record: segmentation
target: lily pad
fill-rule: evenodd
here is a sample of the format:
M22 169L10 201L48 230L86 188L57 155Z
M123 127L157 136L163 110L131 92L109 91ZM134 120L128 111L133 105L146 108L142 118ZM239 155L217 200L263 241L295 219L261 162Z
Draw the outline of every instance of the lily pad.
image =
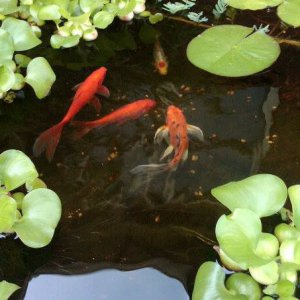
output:
M253 28L246 27L238 25L223 25L215 26L206 30L201 34L194 38L189 44L187 48L187 56L190 62L196 66L209 72L218 75L232 77L236 77L250 75L263 70L273 64L280 54L280 49L279 45L274 39L262 32L254 32Z
M5 30L12 36L14 43L14 47L16 51L22 51L31 49L35 47L41 43L41 40L37 38L30 26L26 21L20 20L11 17L7 17L2 23L2 27L1 28Z
M38 175L37 171L34 165L30 159L22 152L18 150L7 150L0 154L0 183L5 186L7 191L10 191L19 187L23 185L27 181L31 179L35 179Z
M226 0L226 3L230 6L239 9L246 10L244 9L255 10L264 9L264 8L277 6L278 5L284 1L285 0Z
M93 23L97 28L104 29L110 25L113 21L115 16L115 14L107 11L101 11L97 13L96 13L94 17L93 18Z
M9 33L4 30L0 28L0 46L1 44L0 51L0 64L3 64L4 62L12 59L14 51L14 47L13 40L9 34Z
M204 262L200 267L197 273L195 280L194 289L192 295L192 300L210 300L214 299L231 300L246 300L250 298L244 295L236 294L233 290L232 294L229 290L227 290L224 284L225 277L225 273L223 269L216 263L212 262Z
M278 16L286 23L295 27L299 27L300 25L300 1L298 0L286 0L278 7L277 12Z
M48 189L42 188L38 188L27 194L22 201L22 217L14 224L13 228L24 244L33 248L40 248L49 244L52 239L56 227L61 217L61 203L59 198L56 193Z
M17 284L10 283L4 280L0 282L0 299L5 300L9 299L9 298L16 290L20 289L20 286L16 285Z
M257 255L255 251L261 234L262 226L259 217L253 212L247 209L236 209L231 215L227 216L224 215L220 217L216 225L216 236L220 246L224 253L234 261L242 266L243 270L253 266L261 266L273 260L271 259L265 259Z
M10 90L13 86L15 82L15 77L14 73L10 68L5 65L1 65L3 66L0 66L0 93L6 92Z
M27 74L25 78L26 83L27 83L32 86L35 92L36 96L40 99L46 97L50 91L51 88L56 79L55 73L53 71L51 67L45 58L41 57L37 57L37 58L32 59L28 65L27 70Z
M231 182L221 186L212 189L211 193L215 198L232 211L233 211L237 208L246 208L251 210L261 217L269 216L274 214L282 208L287 198L287 188L284 182L277 176L269 174L258 174L236 182Z
M16 220L16 216L17 204L15 200L11 197L7 195L0 195L0 232L8 232L12 227Z

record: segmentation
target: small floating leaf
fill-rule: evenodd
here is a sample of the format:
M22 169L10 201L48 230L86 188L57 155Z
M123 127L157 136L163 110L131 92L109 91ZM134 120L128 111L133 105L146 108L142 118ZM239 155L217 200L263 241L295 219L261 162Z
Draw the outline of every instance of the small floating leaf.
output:
M9 34L9 33L4 30L0 28L0 46L1 44L0 51L0 64L2 64L4 62L12 59L14 51L14 47L13 40Z
M13 72L10 68L5 65L1 65L3 66L0 66L0 93L6 92L12 88L15 82L15 76Z
M2 29L6 30L12 37L14 42L14 47L16 51L21 51L28 50L35 47L41 43L41 40L37 38L30 26L26 21L20 20L11 17L7 17L2 23Z
M60 8L58 5L54 5L54 4L52 5L47 5L43 7L39 10L38 17L39 19L44 20L59 20L61 16L60 12Z
M102 8L104 4L108 2L107 0L80 0L79 2L81 10L85 13L90 12L92 12L95 8L100 9Z
M277 42L269 36L261 32L253 32L253 28L250 28L238 25L219 25L206 30L201 34L194 38L189 44L187 48L187 56L190 62L200 68L217 75L233 77L244 76L256 73L270 66L278 57L280 53L280 48Z
M31 58L25 55L21 54L16 54L15 57L15 62L21 67L26 68L31 60Z
M18 150L7 150L0 154L0 183L5 186L7 191L10 191L19 187L29 180L38 177L38 174L36 169L29 157L22 152Z
M278 281L279 277L279 270L278 263L274 261L272 261L267 264L261 266L255 267L251 267L250 266L249 271L251 275L255 280L261 284L266 285L274 284Z
M33 248L40 248L49 244L54 234L55 229L61 217L61 203L59 198L56 193L48 189L42 188L38 188L27 194L24 198L22 204L22 217L14 224L13 228L24 244Z
M298 0L286 0L278 7L277 12L278 16L286 23L295 27L299 27L300 25L300 1Z
M163 20L163 15L161 13L157 13L153 15L151 14L149 17L149 21L151 24L155 24Z
M292 206L293 218L293 222L296 227L296 228L300 230L300 185L295 185L290 187L289 186L288 192L289 196Z
M230 6L239 9L246 10L244 9L256 10L263 9L269 7L273 7L278 5L284 1L285 0L227 0L226 4L227 3Z
M258 174L239 181L227 183L227 184L214 188L211 192L215 198L232 211L237 208L247 208L251 210L261 217L269 216L279 211L283 206L287 197L287 188L284 182L277 176L269 174Z
M27 83L32 86L34 90L36 95L39 99L43 98L47 96L56 78L55 74L46 59L42 57L39 57L32 59L28 65L27 70L27 74L25 78L26 83Z
M93 23L97 28L104 29L110 25L113 21L115 16L115 14L107 11L101 11L97 13L96 13L94 17L93 18Z
M16 215L17 205L16 201L11 197L7 195L0 195L0 232L5 232L9 231L12 227L16 219Z
M39 178L35 178L35 179L27 181L25 184L25 185L27 192L30 192L35 189L40 188L47 188L47 187L44 181Z
M25 85L25 79L23 75L19 73L15 73L14 76L15 76L15 80L14 84L11 89L14 90L18 90L22 89Z
M57 49L61 47L66 48L70 48L75 46L79 43L80 37L79 35L68 36L66 37L59 35L56 34L52 35L50 40L51 46L55 49Z
M18 6L18 0L0 0L0 14L5 15L7 15L16 12L18 9L17 4Z
M16 285L17 284L10 283L4 280L0 282L0 299L5 300L9 299L9 298L16 290L20 289L20 286Z

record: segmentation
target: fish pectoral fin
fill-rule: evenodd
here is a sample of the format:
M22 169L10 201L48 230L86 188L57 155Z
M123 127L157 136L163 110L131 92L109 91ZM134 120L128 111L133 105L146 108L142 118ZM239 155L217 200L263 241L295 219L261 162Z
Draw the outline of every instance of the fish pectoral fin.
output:
M95 96L91 98L89 102L90 105L93 106L97 113L99 113L101 109L101 105L102 107L100 100Z
M162 125L164 126L159 127L156 132L154 138L154 143L156 143L160 144L164 138L167 142L168 141L168 137L169 131L168 127L166 125Z
M173 152L174 148L172 145L169 145L166 149L164 153L160 159L161 160L162 160Z
M194 137L201 141L204 141L204 135L202 131L199 127L192 125L188 124L187 127L188 134L192 137Z
M182 157L182 161L185 162L187 160L188 156L188 149L186 149Z
M97 93L98 94L107 98L110 97L110 92L108 88L106 86L102 85L98 88Z
M82 83L81 81L80 83L79 83L72 87L72 90L75 91L79 88Z

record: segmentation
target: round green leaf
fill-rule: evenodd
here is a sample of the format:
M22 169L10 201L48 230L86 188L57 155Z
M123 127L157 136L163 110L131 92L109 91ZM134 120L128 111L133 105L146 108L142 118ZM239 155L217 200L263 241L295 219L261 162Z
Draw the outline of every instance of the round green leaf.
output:
M119 17L123 17L127 15L133 11L136 5L136 0L122 0L120 1L119 2L119 6L118 4L119 9L117 13L117 14Z
M44 181L39 178L35 178L35 179L27 181L25 184L25 185L27 192L30 192L35 189L40 188L47 188L47 187Z
M16 220L16 216L17 204L15 200L11 197L7 195L0 195L0 232L5 232L9 231L12 227Z
M59 35L56 34L52 35L50 40L51 46L55 49L57 49L61 47L66 48L74 47L75 46L79 43L80 37L79 35L68 36L66 37Z
M220 217L216 225L216 236L221 248L227 256L240 265L243 269L247 269L250 266L259 266L269 262L273 259L265 259L259 256L255 252L261 232L261 222L258 216L250 210L246 209L236 209L231 215L227 216L224 215Z
M0 14L5 15L7 15L13 13L17 11L18 0L0 0Z
M278 7L277 12L278 16L286 23L295 27L299 27L300 25L300 1L298 0L286 0Z
M279 242L277 238L273 235L268 233L261 233L259 237L259 238L256 249L255 248L255 253L259 256L266 259L270 258L274 258L277 256L279 248Z
M60 11L60 7L57 5L46 5L39 10L38 14L38 18L42 20L59 20L61 16Z
M51 67L45 58L41 57L37 57L37 58L32 59L28 65L27 70L27 74L25 78L26 83L27 83L32 86L35 92L36 96L40 99L46 97L50 91L51 88L56 79L55 73L53 71Z
M5 65L1 65L3 66L0 66L0 93L6 92L12 88L15 82L15 76L12 70Z
M292 226L285 223L279 223L275 228L274 233L277 238L281 244L284 240L291 239L295 240L299 238L300 238L300 231L296 228Z
M246 296L248 300L257 300L261 299L261 290L259 284L250 276L246 274L242 273L237 273L233 274L227 279L226 284L227 289Z
M41 40L37 38L30 26L26 21L20 20L11 17L7 17L2 23L2 29L6 30L12 37L14 42L14 47L16 51L21 51L28 50L35 47L41 43Z
M0 154L0 183L5 186L7 191L10 191L19 187L29 180L38 177L37 171L34 165L30 159L22 152L18 150L7 150Z
M285 0L226 0L226 3L230 6L239 9L246 10L244 9L256 10L263 9L269 7L273 7L278 5L284 1Z
M266 285L275 284L279 279L279 270L278 263L274 261L273 261L261 266L255 267L251 267L250 266L249 271L251 275L255 280L261 284Z
M290 187L289 186L288 191L289 196L292 206L293 218L293 222L296 227L296 228L300 230L300 185L295 185Z
M289 262L294 263L298 265L300 265L300 240L285 240L281 243L280 247L280 251L281 261L284 262Z
M81 10L85 13L90 12L92 12L96 7L98 10L103 8L104 4L108 2L107 0L80 0L79 2Z
M14 51L14 47L13 40L9 34L9 33L4 30L0 28L0 46L1 44L0 51L0 64L3 64L3 62L7 61L12 59Z
M96 13L94 17L93 18L93 23L97 28L104 29L112 23L114 19L115 15L116 14L106 11L101 11L97 13Z
M20 288L21 287L15 284L11 283L10 283L4 280L0 282L0 299L5 300L9 299L9 298L14 292Z
M283 207L287 197L287 188L284 182L279 177L269 174L258 174L236 182L231 182L221 186L212 189L211 193L215 198L232 211L237 208L246 208L251 210L261 217L273 215Z
M224 271L217 263L211 262L204 262L200 267L196 275L194 287L192 295L192 300L210 300L214 299L231 300L247 300L248 298L244 295L237 294L234 292L232 293L225 288L224 283L225 275Z
M263 70L271 65L278 57L280 53L280 48L277 42L269 36L262 32L253 32L253 28L250 28L238 25L223 25L215 26L206 30L201 34L194 38L189 44L187 48L187 56L190 62L199 68L203 69L214 74L231 77L236 77L250 75Z
M151 24L155 24L163 20L163 15L161 13L157 13L153 15L151 14L149 17L149 21Z
M15 56L15 60L16 64L20 65L19 66L24 68L28 66L28 65L31 60L31 58L25 55L21 54L16 54Z
M23 88L25 84L25 79L23 75L19 73L15 73L14 75L15 77L15 81L13 87L12 85L12 90L19 90Z
M40 248L49 244L52 239L56 227L61 217L61 203L59 198L56 193L48 189L42 188L34 190L26 195L25 196L22 203L22 218L14 224L13 228L24 244L33 248Z

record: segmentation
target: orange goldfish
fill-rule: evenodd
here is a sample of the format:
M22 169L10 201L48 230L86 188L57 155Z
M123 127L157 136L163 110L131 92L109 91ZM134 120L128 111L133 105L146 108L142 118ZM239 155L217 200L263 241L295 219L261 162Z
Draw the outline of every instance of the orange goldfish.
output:
M157 71L162 75L167 75L168 69L168 63L167 58L161 45L158 38L157 37L154 46L153 54L154 58L154 64Z
M102 127L113 124L121 124L129 120L136 119L138 118L154 107L157 103L153 100L149 99L141 99L143 100L138 100L134 102L123 106L117 109L111 113L99 119L92 121L85 122L79 121L73 121L72 124L73 126L78 127L78 129L74 136L75 140L83 136L87 133L94 128L98 127Z
M100 67L91 74L80 84L79 84L71 105L62 120L57 124L53 126L39 135L34 144L33 148L33 152L35 156L39 156L45 150L48 161L51 161L55 152L57 146L59 142L62 130L65 125L72 120L75 115L88 103L94 106L98 113L101 107L99 100L95 95L97 93L107 96L109 96L109 90L102 84L105 78L107 70L105 67Z
M174 151L174 156L168 163L156 164L140 165L131 170L131 173L141 175L152 175L169 170L175 170L180 162L186 160L188 156L188 152L189 142L188 134L195 137L201 141L205 140L202 130L198 127L191 125L187 124L186 119L181 109L180 109L173 105L168 107L167 112L166 125L162 126L156 131L154 139L155 143L161 143L163 139L169 141L169 145L161 158L162 159L169 155Z

